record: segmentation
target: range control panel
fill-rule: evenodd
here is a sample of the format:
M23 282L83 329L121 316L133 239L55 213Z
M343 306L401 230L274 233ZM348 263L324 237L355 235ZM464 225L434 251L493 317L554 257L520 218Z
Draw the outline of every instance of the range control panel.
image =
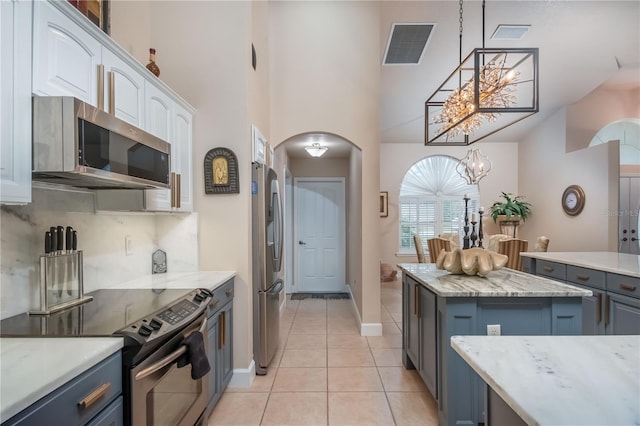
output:
M121 335L138 336L134 339L138 341L144 340L149 341L170 334L177 330L181 329L190 323L208 308L207 307L213 296L209 290L203 289L198 289L190 292L178 300L146 317L140 319L132 323L114 334Z

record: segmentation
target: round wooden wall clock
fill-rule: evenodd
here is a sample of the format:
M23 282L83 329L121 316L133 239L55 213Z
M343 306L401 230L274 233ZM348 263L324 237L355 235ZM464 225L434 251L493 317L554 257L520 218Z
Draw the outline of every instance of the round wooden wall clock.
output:
M574 216L578 215L583 209L585 204L585 194L583 189L578 185L569 185L565 190L562 195L561 202L563 210L569 215Z

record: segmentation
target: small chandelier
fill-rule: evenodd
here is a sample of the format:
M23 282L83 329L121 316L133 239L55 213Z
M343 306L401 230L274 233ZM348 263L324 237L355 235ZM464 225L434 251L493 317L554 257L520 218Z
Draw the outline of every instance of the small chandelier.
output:
M425 102L425 145L443 145L448 146L469 145L495 133L537 112L539 103L538 72L538 48L484 48L484 18L485 0L482 4L483 10L482 23L483 47L475 49L462 61L462 0L460 0L460 28L459 32L460 48L460 64L445 81Z
M468 185L477 184L484 177L488 174L491 169L491 163L488 158L488 157L482 154L479 149L471 149L463 159L462 158L456 167L457 173L466 180Z
M319 143L315 142L310 146L306 146L305 149L312 157L320 157L329 149L325 146L321 146Z

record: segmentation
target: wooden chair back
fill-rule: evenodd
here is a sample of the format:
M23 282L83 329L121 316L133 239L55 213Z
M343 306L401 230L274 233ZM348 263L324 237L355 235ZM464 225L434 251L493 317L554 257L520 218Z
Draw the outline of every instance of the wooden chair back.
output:
M508 260L505 266L512 269L520 271L522 270L522 263L520 253L527 251L528 247L528 240L523 240L517 239L511 238L513 239L500 240L498 243L498 253L508 256Z
M460 243L460 238L458 233L443 233L438 235L439 239L440 238L446 239L450 241L451 250L453 250L457 248L461 248Z
M533 251L538 252L547 252L548 248L549 240L550 239L544 236L539 236L536 241Z
M495 234L489 236L488 240L485 239L483 242L483 245L487 250L497 252L498 250L498 245L499 241L507 239L512 239L513 237L507 234Z
M449 240L437 237L427 240L430 258L430 263L436 263L437 258L441 250L443 249L446 251L451 251L451 244Z
M418 260L418 263L426 263L425 255L423 246L421 240L421 238L416 234L414 234L413 238L417 256Z

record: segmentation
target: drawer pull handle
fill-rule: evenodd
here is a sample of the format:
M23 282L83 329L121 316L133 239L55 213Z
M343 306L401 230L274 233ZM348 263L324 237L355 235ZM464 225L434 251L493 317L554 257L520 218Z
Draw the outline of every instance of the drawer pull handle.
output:
M233 294L233 289L229 289L231 290L227 290L225 293L226 297L231 297Z
M78 406L82 409L87 409L96 402L102 397L109 391L111 387L111 383L108 382L101 385L80 401L78 402Z
M597 319L597 323L599 324L602 320L602 293L597 293L596 297L597 299L597 315L596 313Z
M549 266L544 266L543 268L545 272L553 272L554 270L554 268Z
M607 295L605 297L605 314L604 312L605 317L604 322L605 320L605 327L608 326L608 325L610 321L609 316L610 318L610 297L611 296Z
M624 290L631 291L635 291L637 287L634 285L626 284L622 283L624 284L620 284L620 288Z
M582 281L587 281L591 278L590 277L586 275L583 275L579 274L581 275L576 275L576 278Z

